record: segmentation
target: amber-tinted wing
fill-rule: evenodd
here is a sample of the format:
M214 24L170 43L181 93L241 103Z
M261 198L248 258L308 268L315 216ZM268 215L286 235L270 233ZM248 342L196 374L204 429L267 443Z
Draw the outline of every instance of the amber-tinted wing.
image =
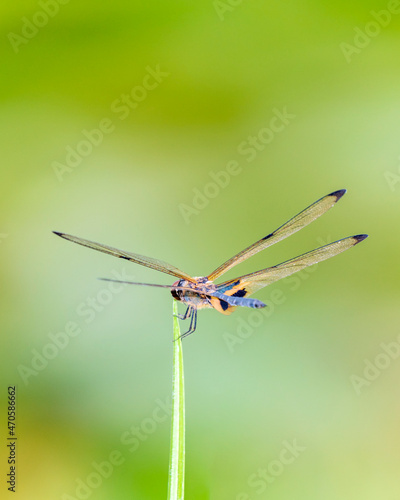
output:
M53 231L55 234L65 239L79 244L114 256L120 258L128 260L147 267L191 282L195 282L195 280L186 273L171 265L163 261L148 257L142 255L124 251L108 246L63 233Z
M365 239L368 236L364 234L345 238L324 246L275 266L242 276L218 285L217 290L227 294L232 294L238 296L247 296L274 282L291 275L305 268L334 256L352 247Z
M259 252L293 234L301 229L322 215L328 210L345 194L346 190L342 189L334 192L318 200L273 232L256 242L233 257L220 266L208 276L209 281L213 281L230 269L240 263Z

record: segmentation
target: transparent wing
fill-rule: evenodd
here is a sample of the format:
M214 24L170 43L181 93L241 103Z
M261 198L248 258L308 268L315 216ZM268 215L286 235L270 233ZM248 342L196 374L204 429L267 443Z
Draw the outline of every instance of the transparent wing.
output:
M231 294L231 290L235 290L237 295L239 289L241 296L247 296L254 293L264 287L279 280L289 276L307 267L332 257L352 247L365 239L368 235L358 235L345 238L324 246L275 266L242 276L218 285L218 291L226 291Z
M142 286L162 288L173 290L179 290L186 291L194 293L202 294L206 294L203 291L194 289L194 288L169 285L149 283L135 282L131 281L121 280L106 278L98 278L99 280L104 281L131 285Z
M233 267L259 252L293 234L301 229L322 215L328 210L345 194L346 190L342 189L329 194L315 202L276 230L245 249L230 259L220 266L208 276L209 281L213 281Z
M125 259L144 266L191 282L195 282L195 280L187 274L175 267L163 261L137 254L120 250L109 246L83 239L78 237L54 231L55 234L65 239L76 243L114 256L120 258Z

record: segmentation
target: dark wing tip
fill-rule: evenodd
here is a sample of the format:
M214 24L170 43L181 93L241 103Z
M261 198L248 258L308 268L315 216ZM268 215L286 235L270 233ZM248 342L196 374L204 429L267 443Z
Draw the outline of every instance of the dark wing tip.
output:
M271 233L266 236L262 238L262 240L266 240L272 237L273 235L273 233Z
M331 193L327 196L331 196L336 198L336 202L346 193L346 189L342 189Z
M354 236L353 235L353 239L356 240L355 244L357 244L362 241L366 239L369 236L366 234L362 234Z
M53 233L61 237L65 236L63 235L65 234L60 232L54 231L52 231Z

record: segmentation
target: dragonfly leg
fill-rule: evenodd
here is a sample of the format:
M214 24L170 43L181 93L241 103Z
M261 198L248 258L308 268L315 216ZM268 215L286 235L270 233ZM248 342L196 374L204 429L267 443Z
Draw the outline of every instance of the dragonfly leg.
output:
M178 338L182 339L188 336L193 333L196 329L197 323L197 309L195 308L190 308L191 310L190 316L191 316L190 326L188 331L183 334Z
M183 320L185 320L191 316L191 308L192 307L188 306L184 314L179 314L175 315L178 319Z

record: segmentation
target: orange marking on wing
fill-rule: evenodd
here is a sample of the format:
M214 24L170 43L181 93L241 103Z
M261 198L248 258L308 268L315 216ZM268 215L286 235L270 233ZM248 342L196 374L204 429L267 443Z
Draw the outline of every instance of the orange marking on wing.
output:
M236 306L231 306L225 302L224 303L228 307L222 307L222 301L218 298L214 297L210 297L210 301L213 308L215 309L219 312L225 315L230 315L236 308Z

